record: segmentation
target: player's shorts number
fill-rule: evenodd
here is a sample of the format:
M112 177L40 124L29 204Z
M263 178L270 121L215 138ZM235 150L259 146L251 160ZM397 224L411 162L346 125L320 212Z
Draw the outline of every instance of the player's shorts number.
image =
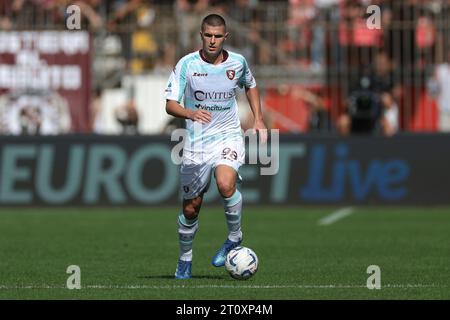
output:
M232 149L227 147L222 150L222 154L221 154L223 159L232 160L237 160L238 154L237 156L237 152L233 150Z

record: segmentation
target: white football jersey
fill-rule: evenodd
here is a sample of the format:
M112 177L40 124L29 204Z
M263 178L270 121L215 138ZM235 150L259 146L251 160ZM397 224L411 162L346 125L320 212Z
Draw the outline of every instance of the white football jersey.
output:
M223 50L224 58L222 62L216 65L207 62L200 51L193 52L180 59L170 76L165 92L165 99L174 100L181 104L184 97L184 107L195 111L199 108L212 112L212 119L209 123L203 124L186 119L187 137L185 144L185 150L191 150L191 146L198 143L205 144L242 135L238 114L236 98L236 88L254 88L256 84L245 58L239 54Z

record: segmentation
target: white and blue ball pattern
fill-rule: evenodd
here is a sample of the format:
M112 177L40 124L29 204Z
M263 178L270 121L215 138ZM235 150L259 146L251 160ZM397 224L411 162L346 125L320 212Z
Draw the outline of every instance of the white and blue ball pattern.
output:
M258 266L258 260L257 256L254 251L249 248L240 246L231 250L228 254L225 261L225 265L226 269L229 273L234 279L242 280L246 280L252 276L257 272Z

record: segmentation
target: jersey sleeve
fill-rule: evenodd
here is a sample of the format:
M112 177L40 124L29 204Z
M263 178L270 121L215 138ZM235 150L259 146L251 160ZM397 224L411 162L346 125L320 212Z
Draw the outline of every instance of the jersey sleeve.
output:
M167 100L174 100L180 103L183 97L186 86L186 61L182 58L177 64L173 70L169 78L165 91L165 95L164 95Z
M252 88L256 87L256 82L249 67L247 62L245 58L243 60L243 71L241 76L239 80L239 87L241 88L245 87L246 88Z

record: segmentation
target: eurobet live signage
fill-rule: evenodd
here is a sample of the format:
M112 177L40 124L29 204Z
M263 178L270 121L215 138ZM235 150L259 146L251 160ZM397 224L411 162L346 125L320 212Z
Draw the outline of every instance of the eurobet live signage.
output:
M450 136L439 135L413 136L409 135L389 138L377 137L357 137L353 138L280 136L279 157L279 169L275 175L261 175L261 165L247 163L239 170L244 180L240 188L247 204L305 205L382 204L449 204L450 172L447 167L450 162L450 149L442 146L450 145ZM105 206L126 205L139 206L177 205L182 195L179 179L179 168L170 158L174 145L169 136L55 136L46 137L0 137L0 205L9 206L43 205ZM205 202L221 204L217 188L211 187L205 197Z

